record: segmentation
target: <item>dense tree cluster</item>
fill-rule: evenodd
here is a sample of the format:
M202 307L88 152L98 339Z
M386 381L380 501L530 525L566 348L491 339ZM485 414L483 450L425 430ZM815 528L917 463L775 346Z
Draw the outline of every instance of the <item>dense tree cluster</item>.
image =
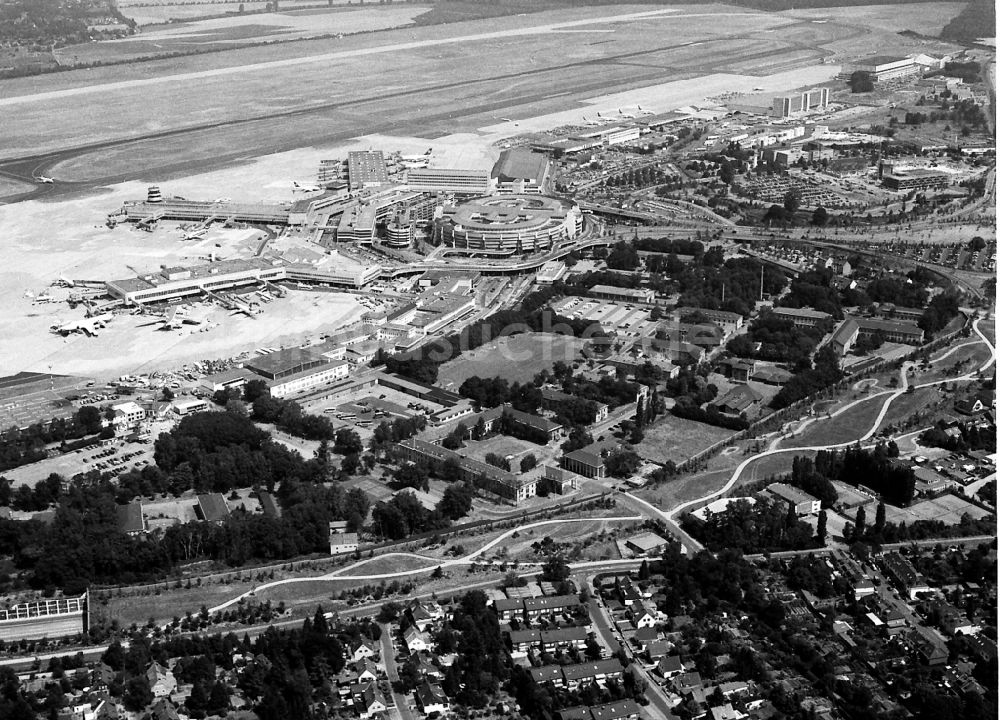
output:
M691 515L686 516L683 526L711 550L737 549L745 553L755 553L784 550L800 550L818 546L811 526L799 519L786 502L761 500L752 505L745 501L737 501L729 504L726 509L718 513L709 513L703 522Z
M759 261L749 258L731 258L721 266L685 264L680 273L674 276L680 295L679 305L725 310L749 316L759 298L761 290L761 270L763 267L763 290L766 295L777 295L787 286L787 278L777 269L763 266Z
M781 298L779 304L784 307L803 308L810 308L831 314L835 319L843 319L840 295L836 288L831 286L831 281L833 273L828 269L807 272L792 280L789 292ZM867 304L865 303L851 303L855 304Z
M258 422L273 423L277 428L295 436L310 440L330 440L334 438L334 428L329 418L303 412L301 406L293 400L273 398L266 394L253 401L252 410L252 418Z
M840 368L839 359L831 346L827 345L815 353L813 367L801 371L794 375L781 389L771 401L770 406L775 409L782 409L801 399L809 396L840 381L844 377Z
M913 500L915 485L915 477L911 467L894 461L890 456L888 446L880 442L874 449L866 450L857 445L849 447L842 451L830 450L817 452L814 463L815 472L824 477L841 481L855 487L862 486L872 489L892 505L906 506Z
M716 406L710 405L704 408L685 402L677 402L670 411L673 415L694 421L738 431L748 429L749 421L744 417L737 417L720 412Z
M788 483L819 499L823 508L831 508L836 503L838 496L837 491L829 477L817 471L812 458L801 456L794 456L791 475L787 478ZM824 469L828 468L824 464Z
M727 350L737 356L782 362L800 366L807 365L810 355L824 335L828 331L828 327L796 327L792 321L781 318L770 312L766 311L751 323L746 333L736 337L727 344Z
M953 292L945 292L933 298L924 311L918 322L919 327L924 330L928 337L932 336L945 328L952 319L959 314L959 296Z
M506 652L497 616L488 605L486 596L482 591L474 590L463 595L435 639L440 652L456 652L455 660L446 670L442 683L442 688L448 696L468 707L483 708L489 703L509 674Z

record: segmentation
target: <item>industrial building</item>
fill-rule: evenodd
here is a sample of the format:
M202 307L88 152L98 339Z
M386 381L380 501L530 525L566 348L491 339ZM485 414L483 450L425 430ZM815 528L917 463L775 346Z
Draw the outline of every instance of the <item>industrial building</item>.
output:
M773 113L776 117L783 118L826 109L829 104L829 88L821 87L790 95L775 97L772 102Z
M448 193L474 195L488 195L495 189L495 181L489 171L462 169L424 168L407 170L406 183L410 190L428 193Z
M604 478L606 475L606 468L603 460L600 456L585 450L580 449L571 452L564 455L561 460L562 467L570 471L588 478Z
M549 160L546 155L534 152L530 148L518 147L503 151L491 171L491 177L500 192L520 194L525 193L539 194L543 192L549 173Z
M261 224L266 225L302 225L306 223L312 200L303 200L295 203L281 204L197 201L178 198L163 198L151 187L146 201L126 203L120 213L126 221L148 225L163 220L172 220L189 222L196 221L207 225L212 222Z
M0 610L0 640L6 643L28 640L51 639L76 636L86 632L88 623L88 608L89 596L86 591L81 596L21 601Z
M877 83L920 74L923 68L912 58L889 56L873 56L855 65L855 71L861 71L867 74L873 83Z
M444 242L454 247L474 251L490 251L512 253L530 252L553 249L558 243L575 238L582 229L583 219L580 210L574 203L553 198L534 195L514 195L480 198L444 208L442 231Z
M323 356L314 354L301 348L291 348L253 358L245 363L246 368L268 380L271 397L282 398L298 394L345 379L348 375L350 366L347 360L338 360L331 362Z

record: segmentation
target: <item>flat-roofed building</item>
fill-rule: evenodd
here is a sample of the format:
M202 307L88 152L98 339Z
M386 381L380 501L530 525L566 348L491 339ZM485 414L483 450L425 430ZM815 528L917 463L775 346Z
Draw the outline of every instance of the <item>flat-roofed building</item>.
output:
M127 402L115 404L111 408L114 414L112 422L118 432L122 432L139 427L145 420L147 416L146 410L133 401L127 401Z
M444 206L441 229L444 242L457 249L472 251L490 251L495 254L510 254L554 249L560 242L577 238L583 227L583 216L578 206L570 201L533 194L522 194L482 197Z
M242 368L233 368L229 370L204 376L199 383L201 387L209 392L214 393L223 390L242 388L248 380L255 379L255 375L252 371Z
M945 172L921 169L898 169L891 172L884 172L881 177L883 186L890 190L903 191L907 190L946 187L951 183L951 175Z
M920 74L922 70L922 66L916 63L913 58L880 55L876 55L856 64L855 69L866 73L873 83L877 83Z
M670 315L679 321L699 315L721 327L727 336L744 326L744 317L738 313L721 310L683 306L675 309Z
M821 508L820 500L800 489L785 483L773 483L767 487L767 491L773 496L786 503L792 508L797 516L805 516L819 513Z
M493 191L495 184L490 172L483 170L439 168L408 169L405 181L410 190L434 193L438 192L474 195L486 195Z
M285 398L316 390L321 388L344 380L348 377L351 365L347 360L341 360L327 363L271 381L268 384L271 396L275 398Z
M774 307L771 312L777 317L783 320L789 320L797 327L817 327L831 320L833 316L828 313L815 310L811 308Z
M352 191L366 188L380 187L389 184L389 180L384 157L383 151L350 151L348 155L348 178Z
M275 352L259 355L245 362L245 366L258 375L270 380L274 380L293 375L323 365L324 359L308 350L296 347L279 350Z
M530 148L522 147L518 147L504 150L492 168L491 177L495 182L499 191L515 193L542 193L548 177L550 164L548 157L542 153L533 152Z
M626 547L639 555L654 555L661 552L664 547L668 544L668 541L659 535L651 532L646 532L629 538L625 541Z
M536 283L543 285L549 285L562 279L567 274L568 270L566 263L560 260L553 260L545 263L539 270L536 276Z
M596 285L590 288L588 292L590 296L605 299L629 302L648 304L655 302L655 291L651 289L631 288L621 288L608 285Z
M146 303L163 302L178 298L201 295L207 292L216 292L238 287L285 279L287 270L281 261L254 258L246 260L239 259L219 261L196 266L163 268L159 271L121 280L107 281L105 286L108 293L128 305L141 305Z
M790 95L775 97L772 102L772 112L776 117L783 118L815 111L822 111L829 105L829 88L821 87Z

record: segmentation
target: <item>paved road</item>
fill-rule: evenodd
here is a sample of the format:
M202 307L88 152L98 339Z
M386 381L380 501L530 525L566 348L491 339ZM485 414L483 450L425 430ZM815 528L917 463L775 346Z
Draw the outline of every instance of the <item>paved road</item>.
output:
M614 654L620 647L633 662L632 666L647 683L646 697L651 707L655 708L665 720L673 720L677 717L671 712L671 707L665 693L660 686L644 667L642 659L637 657L635 651L617 630L602 600L592 597L588 608L595 630L603 645ZM575 575L578 586L592 587L593 574L588 572L587 576L581 574Z
M399 678L398 672L395 660L395 650L390 626L380 622L381 634L380 638L382 659L386 669L386 673L392 687L392 694L396 708L394 715L404 720L414 720L412 712L409 706L407 697L395 691L394 684Z

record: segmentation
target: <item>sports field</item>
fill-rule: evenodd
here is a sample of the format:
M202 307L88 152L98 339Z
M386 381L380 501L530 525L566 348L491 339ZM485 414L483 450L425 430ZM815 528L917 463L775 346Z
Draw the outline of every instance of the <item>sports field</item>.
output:
M973 519L979 519L991 515L987 511L957 496L947 494L934 499L922 501L914 504L907 508L899 508L886 505L886 518L888 522L898 523L902 522L911 523L917 520L939 520L947 524L959 524L962 515L968 513Z
M438 385L455 390L468 378L474 376L484 378L501 377L511 382L529 382L541 369L550 369L555 362L560 361L572 365L585 341L570 336L535 333L527 333L500 338L441 366L439 372Z

